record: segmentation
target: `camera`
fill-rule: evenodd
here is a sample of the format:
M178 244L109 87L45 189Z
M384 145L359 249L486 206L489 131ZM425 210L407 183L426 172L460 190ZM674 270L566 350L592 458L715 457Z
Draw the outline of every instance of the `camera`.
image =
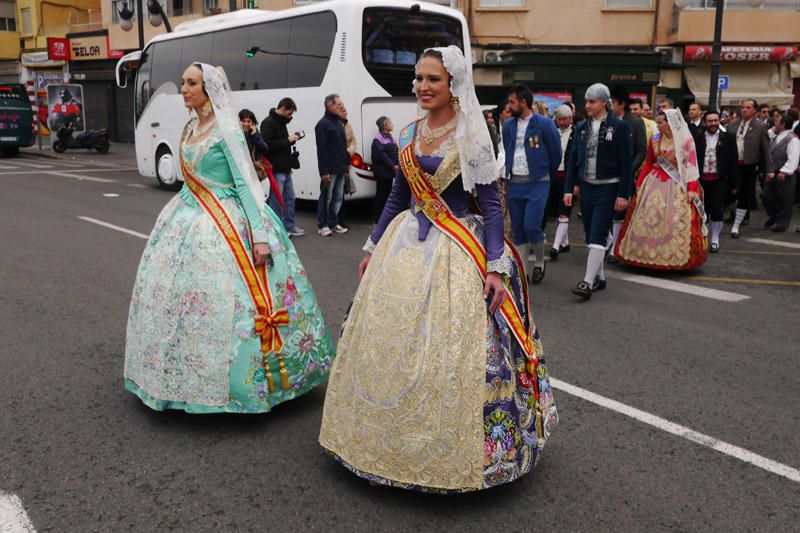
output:
M293 133L298 136L298 140L303 139L306 135L304 130L300 130L300 131Z

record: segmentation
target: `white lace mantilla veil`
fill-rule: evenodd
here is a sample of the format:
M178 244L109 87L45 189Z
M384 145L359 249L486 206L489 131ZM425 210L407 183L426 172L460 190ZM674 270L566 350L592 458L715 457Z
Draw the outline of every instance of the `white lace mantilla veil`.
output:
M673 109L666 109L665 113L668 123L672 132L675 146L677 163L682 187L686 190L688 183L699 179L699 171L697 157L696 147L694 139L684 118L679 110Z
M441 53L445 69L452 77L450 88L452 95L458 98L458 119L455 135L455 140L458 149L464 191L471 192L477 184L490 184L497 180L498 175L492 142L475 91L471 64L466 61L461 49L453 45L427 49ZM416 95L416 78L413 83L413 90ZM424 118L424 113L419 114Z
M231 91L228 79L222 67L217 67L204 63L192 63L201 66L206 93L207 93L211 102L217 123L225 143L230 152L239 172L247 184L262 217L264 213L264 205L265 189L257 176L238 117L238 111L234 110L231 98ZM269 182L265 179L266 193L269 193Z

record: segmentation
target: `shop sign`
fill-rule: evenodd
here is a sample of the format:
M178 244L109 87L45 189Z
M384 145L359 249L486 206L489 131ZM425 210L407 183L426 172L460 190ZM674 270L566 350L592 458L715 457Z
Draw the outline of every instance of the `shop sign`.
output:
M120 50L110 49L109 47L108 56L111 59L118 59L122 58L125 54L125 50Z
M48 55L50 60L57 60L64 61L69 60L69 40L64 38L56 38L48 37L47 39Z
M70 38L71 60L76 61L108 59L108 40L107 35L100 35L98 36L74 37Z
M23 52L20 57L21 62L23 66L30 67L55 66L62 66L65 62L62 60L51 60L49 53L46 49L42 51L28 52Z
M778 46L723 46L721 50L721 60L728 62L777 62L792 61L797 57L798 51L798 47ZM710 61L712 57L712 46L694 46L685 46L685 61Z

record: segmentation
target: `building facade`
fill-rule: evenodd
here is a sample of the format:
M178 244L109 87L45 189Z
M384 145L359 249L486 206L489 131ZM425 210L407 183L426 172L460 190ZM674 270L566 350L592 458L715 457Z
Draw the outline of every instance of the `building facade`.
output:
M524 82L544 98L572 99L580 107L584 88L593 81L625 86L651 103L668 96L680 104L695 101L708 104L710 61L716 0L686 0L687 6L680 9L674 0L461 0L459 6L469 21L473 46L476 85L484 102L497 99L508 84ZM800 104L799 67L796 49L800 40L800 0L726 0L722 37L725 46L721 74L728 77L728 89L721 91L719 105L738 105L744 97L754 97L761 102L783 107Z

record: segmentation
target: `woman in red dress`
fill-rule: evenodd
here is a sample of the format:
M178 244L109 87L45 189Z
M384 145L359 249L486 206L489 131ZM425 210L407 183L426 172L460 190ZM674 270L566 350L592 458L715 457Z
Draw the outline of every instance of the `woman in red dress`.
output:
M702 193L698 180L699 174L694 140L684 119L678 110L671 109L657 115L658 134L653 137L646 162L641 170L637 183L637 191L631 203L615 249L616 257L628 264L646 268L666 270L686 270L701 266L708 259L706 217L700 197Z

